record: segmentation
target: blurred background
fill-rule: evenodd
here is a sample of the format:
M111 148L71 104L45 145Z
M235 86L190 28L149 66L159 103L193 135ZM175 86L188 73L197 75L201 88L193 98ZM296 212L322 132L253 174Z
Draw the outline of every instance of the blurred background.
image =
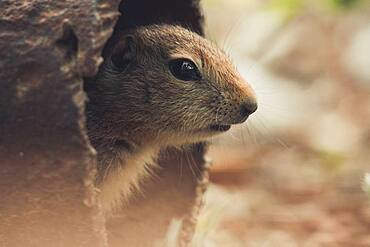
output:
M366 178L366 173L370 173L370 0L202 0L207 20L207 36L228 52L243 75L255 89L259 102L259 110L246 124L213 141L209 154L213 161L210 179L212 183L208 191L193 246L240 246L287 247L302 246L307 247L326 246L370 246L370 175Z

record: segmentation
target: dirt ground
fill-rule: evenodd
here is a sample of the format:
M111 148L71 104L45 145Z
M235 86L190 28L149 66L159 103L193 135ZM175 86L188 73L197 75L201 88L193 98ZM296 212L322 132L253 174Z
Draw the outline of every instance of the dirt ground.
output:
M235 128L226 136L215 139L209 155L213 160L211 182L194 241L194 246L249 246L278 247L303 246L308 247L333 246L370 246L370 196L366 193L370 187L363 179L370 170L370 4L365 1L363 5L346 9L333 9L308 4L315 1L308 1L298 9L265 7L266 1L243 1L209 0L204 2L207 19L208 36L228 51L241 72L255 89L259 100L259 110L245 125Z

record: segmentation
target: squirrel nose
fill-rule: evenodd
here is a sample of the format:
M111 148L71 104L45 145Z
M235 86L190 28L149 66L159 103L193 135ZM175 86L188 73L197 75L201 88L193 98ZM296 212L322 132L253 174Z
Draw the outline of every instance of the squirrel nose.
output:
M248 101L243 103L240 108L240 114L242 118L245 121L248 117L250 115L256 111L258 107L257 104L257 102L253 100L254 101Z

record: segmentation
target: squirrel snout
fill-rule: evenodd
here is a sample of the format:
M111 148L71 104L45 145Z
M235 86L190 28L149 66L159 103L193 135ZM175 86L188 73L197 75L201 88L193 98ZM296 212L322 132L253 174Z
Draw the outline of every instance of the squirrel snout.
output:
M239 119L236 121L239 123L245 122L250 115L254 113L257 109L258 108L257 103L255 100L251 100L244 102L240 105L239 114Z
M244 103L243 102L240 108L240 112L242 116L248 116L255 112L257 109L258 108L257 103L256 101L248 101Z

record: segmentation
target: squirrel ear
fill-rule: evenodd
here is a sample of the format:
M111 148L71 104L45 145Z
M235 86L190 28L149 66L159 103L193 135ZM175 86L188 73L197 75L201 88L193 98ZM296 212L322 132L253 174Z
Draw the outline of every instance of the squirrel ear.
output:
M136 44L136 40L134 36L130 35L126 35L123 40L118 43L114 49L111 56L110 57L111 62L117 70L122 71L124 71L132 60L135 57L137 48Z

